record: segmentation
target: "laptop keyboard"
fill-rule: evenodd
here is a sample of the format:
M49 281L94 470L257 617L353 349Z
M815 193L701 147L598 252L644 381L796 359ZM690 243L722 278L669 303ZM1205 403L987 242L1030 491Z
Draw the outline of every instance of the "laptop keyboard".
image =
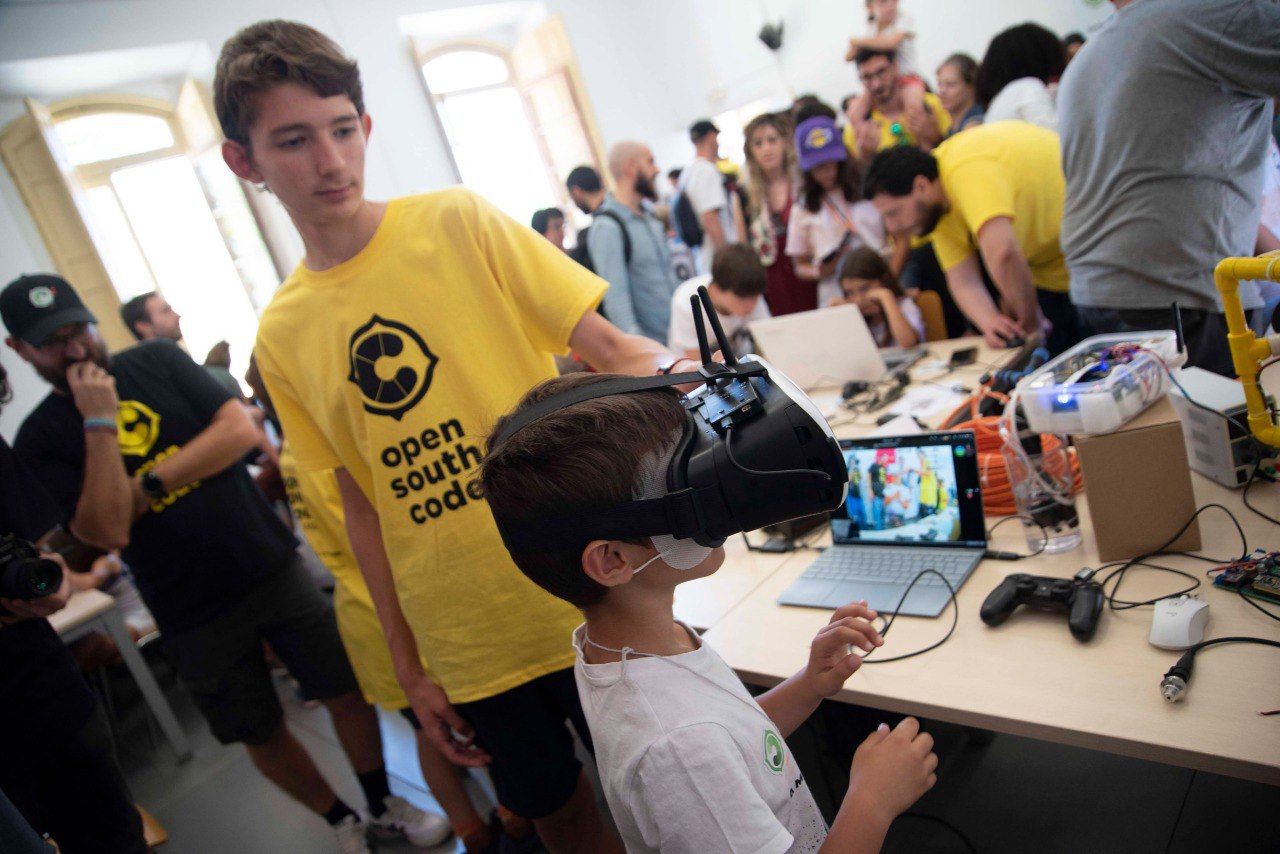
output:
M934 569L948 580L953 588L958 587L975 561L976 554L972 550L900 548L847 547L831 546L801 575L802 579L824 581L868 581L908 584L924 569ZM944 587L942 579L932 573L923 577L916 583L917 587Z

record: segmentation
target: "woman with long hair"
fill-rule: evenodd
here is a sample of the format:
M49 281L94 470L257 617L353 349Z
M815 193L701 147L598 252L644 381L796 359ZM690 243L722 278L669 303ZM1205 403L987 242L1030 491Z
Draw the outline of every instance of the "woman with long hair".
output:
M816 282L802 280L797 276L791 259L786 253L787 236L798 172L790 118L785 112L761 114L749 122L744 131L744 151L748 182L746 215L750 243L757 253L766 271L767 285L765 299L771 313L775 316L817 308Z
M939 99L951 118L949 136L971 127L982 124L984 120L984 109L976 101L975 83L979 66L974 58L964 53L956 53L946 58L939 66L936 73Z
M833 119L823 113L801 121L795 132L795 141L802 177L802 193L793 205L785 252L791 256L798 278L817 284L817 305L825 305L841 294L836 267L838 258L846 251L867 245L879 252L888 252L888 242L883 222L875 207L861 196L861 174L855 162L849 156Z
M1029 122L1051 130L1057 131L1056 85L1065 67L1065 54L1061 43L1056 35L1042 26L1026 23L1005 30L992 39L978 71L975 83L977 102L985 107L985 123L1015 119Z

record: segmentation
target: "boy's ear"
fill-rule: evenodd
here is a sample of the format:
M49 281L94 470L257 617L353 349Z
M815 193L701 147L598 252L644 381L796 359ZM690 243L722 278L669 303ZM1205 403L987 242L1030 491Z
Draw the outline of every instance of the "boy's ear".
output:
M366 112L360 118L361 126L366 142L370 138L372 127L371 116Z
M589 543L583 552L581 562L585 574L594 581L606 587L617 587L630 581L634 574L635 558L629 553L634 550L639 551L641 547L615 540L597 540Z
M235 175L245 181L254 184L264 183L264 179L254 166L248 148L232 140L224 140L221 149L224 162Z

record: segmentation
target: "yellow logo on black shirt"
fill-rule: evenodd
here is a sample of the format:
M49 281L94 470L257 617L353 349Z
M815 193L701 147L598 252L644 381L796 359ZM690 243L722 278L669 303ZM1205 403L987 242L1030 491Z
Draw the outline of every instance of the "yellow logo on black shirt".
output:
M422 399L430 386L437 359L417 333L404 324L384 319L374 314L369 321L354 332L349 341L350 374L347 379L359 388L365 410L371 414L388 415L399 420Z
M118 404L117 414L118 442L122 454L128 456L146 457L157 440L160 432L160 416L153 410L141 402L132 400L121 400Z

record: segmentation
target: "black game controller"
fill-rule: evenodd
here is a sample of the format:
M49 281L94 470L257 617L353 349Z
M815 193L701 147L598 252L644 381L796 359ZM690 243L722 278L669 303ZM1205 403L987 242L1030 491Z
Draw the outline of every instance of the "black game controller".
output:
M1096 630L1105 600L1105 595L1097 582L1072 579L1041 577L1020 573L1008 575L988 596L981 607L980 618L990 626L1000 625L1020 605L1025 604L1041 610L1065 610L1069 612L1069 628L1074 637L1082 641L1090 640Z

